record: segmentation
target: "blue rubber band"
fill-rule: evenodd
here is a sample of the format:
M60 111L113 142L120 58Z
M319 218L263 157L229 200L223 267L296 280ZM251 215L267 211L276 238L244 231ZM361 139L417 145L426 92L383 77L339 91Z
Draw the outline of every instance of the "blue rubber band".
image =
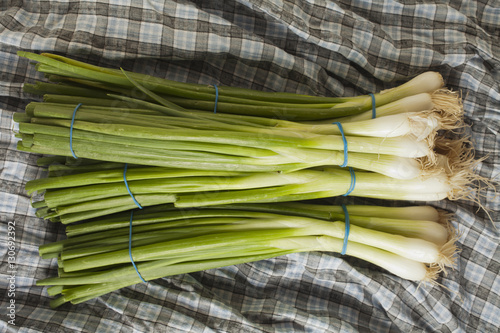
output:
M372 119L376 118L376 104L375 95L372 93L368 94L371 96L372 102Z
M141 209L143 208L138 202L135 198L131 191L130 190L126 177L127 168L128 164L126 162L124 166L123 176L124 182L127 190L129 194L133 200L136 205Z
M138 275L143 282L146 283L146 282L140 273L133 259L132 252L132 227L133 215L133 211L131 211L130 221L129 226L129 256L132 264Z
M143 282L146 283L142 276L138 270L136 265L133 259L132 252L132 239L133 211L131 211L130 221L129 226L129 256L132 264L138 275ZM126 178L126 174L128 166L126 162L124 166L123 176L124 182L127 190L129 194L133 200L136 205L141 209L143 208L137 201L134 196L131 192Z
M341 252L342 255L345 255L346 253L348 241L348 239L350 231L350 221L348 212L347 207L343 204L342 203L343 212L344 210L345 220L345 232L344 236L343 245Z
M70 128L70 139L69 137L70 145L70 150L72 154L72 156L76 159L78 158L75 153L72 146L73 140L73 128L75 120L75 116L77 111L82 104L83 103L79 103L75 108L73 112Z
M217 85L213 84L215 85L213 85L215 89L215 100L214 109L214 113L217 113L217 105L218 101L219 93Z
M342 165L339 166L341 167L346 167L348 163L348 146L346 138L344 133L343 128L340 122L335 122L332 124L336 124L337 125L342 136L342 138L344 145L344 161Z
M349 167L349 169L351 176L351 182L350 186L348 190L343 196L349 196L347 195L351 194L355 187L356 182L356 178L354 170L352 167Z

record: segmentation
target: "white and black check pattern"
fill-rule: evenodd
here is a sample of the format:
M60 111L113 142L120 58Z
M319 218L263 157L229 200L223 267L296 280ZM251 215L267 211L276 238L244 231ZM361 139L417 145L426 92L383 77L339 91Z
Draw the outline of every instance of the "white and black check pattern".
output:
M18 50L54 52L103 66L118 67L182 81L331 96L365 94L393 86L427 70L440 71L448 87L463 94L465 113L478 158L487 157L478 166L478 173L487 178L498 177L500 170L500 3L496 0L462 1L424 1L362 0L352 1L274 0L184 1L136 0L121 1L14 0L0 2L0 233L0 290L0 332L294 332L497 332L500 325L500 255L499 245L500 198L488 188L481 203L493 221L478 204L464 201L444 201L431 204L457 214L453 224L461 233L458 243L461 250L457 269L439 279L440 287L421 286L398 278L360 260L327 253L295 254L268 260L161 279L127 288L75 306L67 305L51 311L45 289L34 285L35 281L56 274L56 262L39 258L37 251L39 245L63 238L63 227L36 218L24 189L25 182L40 176L44 171L35 165L37 156L17 151L12 114L23 109L33 98L22 93L22 84L42 78L27 61L16 56ZM5 237L9 221L16 222L16 327L8 324L6 295L8 262ZM377 202L368 200L349 198L349 202Z

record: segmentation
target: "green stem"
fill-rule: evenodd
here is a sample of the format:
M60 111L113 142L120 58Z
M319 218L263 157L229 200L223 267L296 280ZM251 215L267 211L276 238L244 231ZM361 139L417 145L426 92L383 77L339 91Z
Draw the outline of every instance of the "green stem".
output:
M124 170L123 165L118 169L108 169L102 170L102 164L99 165L86 168L88 172L51 177L34 179L27 182L25 188L28 194L38 191L61 188L66 188L90 185L112 183L124 183ZM182 169L176 168L150 167L134 167L128 166L126 177L127 181L187 177L198 177L202 176L209 177L223 177L241 175L241 173L227 171L205 170Z
M305 103L336 103L353 99L344 97L319 97L304 95L298 95L293 93L273 92L264 92L241 88L221 86L219 88L220 94L225 95L239 97L243 96L248 99L276 102ZM157 78L138 73L130 73L131 76L138 81L154 82L158 85L164 85L175 86L185 90L191 90L212 95L214 94L214 87L207 85L183 83L175 81ZM57 55L49 54L45 53L44 55L73 65L77 67L86 68L94 71L117 75L121 74L120 70L106 68L95 66ZM18 55L28 57L27 53Z
M132 249L132 255L135 262L148 261L148 258L157 258L160 256L165 256L179 254L185 254L191 251L207 251L219 247L230 246L236 243L240 246L246 244L251 244L282 237L289 237L295 235L300 234L301 230L295 229L283 229L273 230L269 229L264 234L261 230L253 231L246 231L243 239L240 232L225 232L221 234L214 234L164 242L138 247ZM64 261L64 270L68 272L105 266L111 264L125 263L130 262L129 251L126 249L92 256L92 260L85 258L77 258Z

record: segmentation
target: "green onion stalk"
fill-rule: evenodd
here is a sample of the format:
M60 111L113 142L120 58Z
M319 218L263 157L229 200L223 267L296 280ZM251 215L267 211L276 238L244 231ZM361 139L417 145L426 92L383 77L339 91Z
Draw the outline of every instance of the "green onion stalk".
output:
M439 129L454 129L460 124L463 113L460 99L458 94L446 89L439 89L431 93L421 93L393 101L381 106L376 109L376 118L384 118L381 122L363 122L374 119L372 110L366 111L358 115L334 118L318 121L312 121L297 123L278 118L264 118L253 115L249 116L239 114L201 113L192 108L184 109L172 103L166 105L182 110L178 115L216 119L216 120L230 123L239 122L244 122L284 128L299 128L306 131L327 134L339 134L338 126L325 126L340 121L348 134L356 133L360 135L395 136L406 130L405 134L410 131L398 127L422 123L423 118L432 118L427 122L439 122ZM111 92L107 86L101 86L97 89L82 88L62 83L54 84L42 82L36 82L35 84L25 83L23 87L25 92L33 94L42 95L44 102L74 105L75 101L88 106L112 107L119 110L123 107L129 107L133 109L129 112L148 113L154 114L154 110L146 110L154 107L159 115L168 111L161 110L158 106L150 103L156 100L143 95L143 100L138 100L136 91L129 89L116 89ZM160 98L164 102L167 97L155 95L156 99ZM214 103L205 109L214 111ZM385 117L406 114L406 117ZM91 84L87 81L77 81L82 84ZM132 108L140 106L144 108L143 110ZM134 82L137 86L144 90L145 88ZM348 124L353 122L361 122L358 124ZM369 125L376 124L374 129ZM200 102L193 100L192 104ZM113 92L121 94L116 96ZM107 88L110 93L105 93Z
M225 130L197 129L172 125L168 128L122 124L118 122L96 122L76 120L70 132L71 119L35 118L28 122L19 122L19 129L22 139L19 144L19 149L32 152L52 155L71 156L73 150L77 157L102 160L110 162L131 163L171 167L183 167L218 170L261 171L287 171L325 165L341 165L345 158L344 143L341 135L324 135L304 133L299 131L275 134L264 131L248 132ZM419 141L411 137L378 138L370 137L346 136L349 157L347 166L389 174L401 164L413 166L412 172L420 172L418 163L415 159L433 157L433 151L427 140ZM413 177L414 175L402 175L394 174L395 177Z
M37 54L26 52L18 52L19 56L38 62L36 69L49 76L63 77L69 80L76 80L94 82L98 90L103 84L110 89L126 89L136 88L133 81L156 94L172 97L175 102L169 102L178 105L184 105L184 108L198 108L205 111L214 109L216 93L218 95L217 108L218 112L250 115L293 120L313 120L335 118L361 113L372 108L372 101L371 96L367 95L352 97L325 97L301 95L292 93L262 92L249 89L221 86L217 88L208 85L183 83L131 72L125 73L118 69L113 69L96 66L57 55L47 53ZM433 92L443 87L444 82L440 74L435 72L426 72L401 85L380 92L375 95L375 106L379 107L390 102L409 96L421 93ZM193 105L193 100L198 103Z
M248 122L245 117L238 122L219 117L213 119L193 118L185 117L184 113L175 116L156 113L152 110L108 106L82 105L75 116L75 120L106 123L117 123L127 125L148 125L159 128L187 128L205 130L235 131L263 135L295 136L312 137L319 134L330 135L339 135L343 133L347 136L357 136L379 138L389 138L405 136L414 136L422 140L426 139L440 130L444 129L441 115L437 113L405 113L356 122L349 122L342 125L342 132L336 123L315 125L264 119L259 118L256 124L256 116ZM50 120L72 120L76 104L70 104L47 102L31 102L26 109L26 114L20 112L15 118L21 122L35 122L41 119ZM157 107L149 103L141 102L145 108L150 107L166 110L166 107ZM458 127L449 128L445 129L454 129Z
M430 206L391 207L350 205L344 207L311 203L284 203L271 205L267 204L233 205L192 209L179 209L171 205L160 205L135 211L130 223L130 213L116 214L67 227L68 238L41 246L39 250L43 258L58 258L59 276L36 281L39 286L50 286L50 296L60 295L50 303L55 307L68 302L77 304L124 287L139 283L173 275L271 258L290 253L317 251L341 253L367 261L396 276L421 283L436 283L436 277L442 271L454 266L456 250L454 243L457 234L450 226L447 215ZM346 211L349 215L349 231L347 245L344 249L344 239L346 235ZM129 236L129 227L134 229L133 235ZM132 267L130 255L138 269Z
M25 188L30 195L36 192L43 193L43 200L34 203L39 217L66 224L128 210L137 207L134 199L143 207L169 203L182 208L248 203L284 202L326 198L334 196L350 195L360 197L393 200L426 201L435 201L447 198L457 199L467 186L468 179L463 177L468 174L455 170L450 174L443 168L431 175L407 180L398 179L377 173L337 167L313 168L284 173L280 172L246 172L184 169L180 168L148 167L133 164L125 171L124 166L102 170L99 164L95 164L95 171L78 172L41 178L29 181ZM88 165L81 166L87 170Z

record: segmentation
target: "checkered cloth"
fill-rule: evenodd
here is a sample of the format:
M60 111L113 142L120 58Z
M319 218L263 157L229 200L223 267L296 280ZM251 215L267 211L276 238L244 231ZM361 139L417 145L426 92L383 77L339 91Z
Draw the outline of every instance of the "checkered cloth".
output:
M16 56L18 50L54 52L103 66L117 67L182 81L329 96L349 96L374 92L394 85L427 70L439 71L445 79L446 86L463 94L466 116L478 158L487 157L478 167L478 174L488 178L496 177L500 170L500 4L498 0L462 1L425 1L363 0L345 1L279 0L179 1L140 0L78 1L56 0L0 1L0 221L0 284L1 290L0 331L5 332L415 332L497 332L500 325L500 257L499 242L500 200L492 190L486 190L480 204L462 201L446 201L431 203L456 214L453 224L461 233L458 243L461 250L457 268L439 279L440 286L422 286L400 279L360 260L327 253L294 254L257 262L160 279L120 290L79 305L66 305L51 311L45 288L35 286L35 281L56 274L56 263L52 260L41 260L36 252L39 245L61 239L64 233L61 226L36 218L24 189L25 182L44 174L36 164L36 155L17 151L12 114L23 109L29 99L21 90L23 83L42 78L27 61ZM15 265L9 266L8 235L14 236Z

